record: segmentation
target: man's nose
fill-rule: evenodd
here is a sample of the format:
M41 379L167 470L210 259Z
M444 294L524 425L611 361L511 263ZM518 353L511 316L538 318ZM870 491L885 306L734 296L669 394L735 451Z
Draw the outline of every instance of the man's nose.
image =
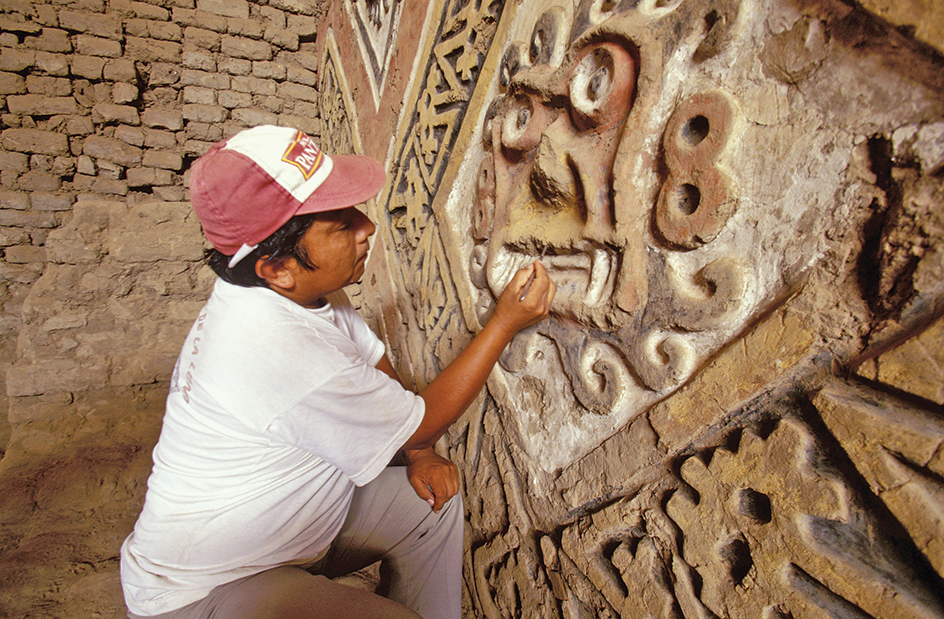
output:
M376 232L376 225L365 215L358 210L358 216L356 237L358 242L364 242Z

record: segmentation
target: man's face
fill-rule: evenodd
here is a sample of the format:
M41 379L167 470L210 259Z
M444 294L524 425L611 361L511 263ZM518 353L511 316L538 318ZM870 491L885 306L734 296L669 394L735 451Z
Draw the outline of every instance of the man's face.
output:
M355 207L321 213L301 239L300 244L314 268L309 270L296 263L293 272L294 281L293 300L306 307L319 307L324 296L360 280L363 275L369 248L369 238L375 231L375 226L368 217Z

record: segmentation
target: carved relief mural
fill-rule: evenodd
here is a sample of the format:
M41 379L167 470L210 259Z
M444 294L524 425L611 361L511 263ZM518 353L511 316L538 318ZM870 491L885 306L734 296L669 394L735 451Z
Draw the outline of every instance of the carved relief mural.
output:
M376 106L379 104L392 51L396 41L401 5L400 0L343 0L355 30L364 65L367 69L369 84Z
M429 382L487 320L497 296L515 270L540 258L559 286L551 319L519 335L502 357L486 391L440 444L462 472L467 512L466 615L480 617L764 617L935 617L944 615L944 502L942 492L944 253L944 145L944 73L940 59L859 8L823 0L606 0L498 2L442 0L430 6L426 47L397 66L415 67L388 161L390 179L374 210L396 308L386 308L384 333L400 371L419 387Z

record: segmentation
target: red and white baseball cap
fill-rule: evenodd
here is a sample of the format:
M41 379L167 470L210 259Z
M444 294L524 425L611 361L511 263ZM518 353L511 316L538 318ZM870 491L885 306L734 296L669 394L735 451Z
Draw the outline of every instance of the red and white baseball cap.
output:
M296 129L273 126L259 126L241 132L216 144L195 162L190 173L190 198L206 237L217 250L230 257L231 268L294 216L356 206L377 195L386 179L382 163L368 157L356 155L328 155L319 149L311 137Z

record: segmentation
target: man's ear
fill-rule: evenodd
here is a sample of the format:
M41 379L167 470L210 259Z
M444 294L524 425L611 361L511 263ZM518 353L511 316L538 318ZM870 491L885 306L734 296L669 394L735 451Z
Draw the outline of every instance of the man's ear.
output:
M294 261L294 258L286 257L271 259L267 256L263 256L256 261L255 270L257 276L264 280L272 287L287 290L293 290L295 281L290 261Z

